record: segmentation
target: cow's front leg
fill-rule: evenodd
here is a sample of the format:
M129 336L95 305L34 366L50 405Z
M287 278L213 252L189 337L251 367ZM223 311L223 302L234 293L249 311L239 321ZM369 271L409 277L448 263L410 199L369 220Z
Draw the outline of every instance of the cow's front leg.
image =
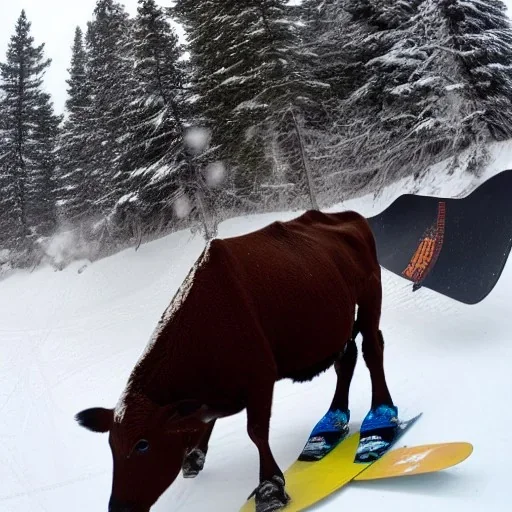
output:
M194 448L188 451L183 462L182 469L183 478L195 478L204 467L206 454L207 454L209 441L216 421L211 421L207 426L199 441Z
M247 405L247 426L249 436L258 449L260 461L260 485L250 494L255 496L256 512L273 512L285 506L290 499L285 490L285 482L283 474L276 462L269 446L269 431L274 381L256 387L254 395L249 398Z

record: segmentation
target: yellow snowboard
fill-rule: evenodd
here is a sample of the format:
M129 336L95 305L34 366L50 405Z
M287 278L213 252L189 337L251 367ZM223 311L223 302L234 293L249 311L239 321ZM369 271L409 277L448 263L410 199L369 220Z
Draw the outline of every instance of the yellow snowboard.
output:
M356 450L359 443L359 433L354 433L348 437L336 448L322 459L312 462L295 461L285 472L286 490L291 498L291 502L281 511L286 512L294 512L303 510L324 498L351 481L359 473L367 468L372 463L358 464L353 462ZM255 502L252 498L245 503L240 512L255 512Z
M291 498L290 503L281 512L296 512L303 511L327 497L353 480L368 480L424 473L445 469L465 460L472 453L472 446L468 443L447 443L401 448L387 452L381 459L372 463L353 463L359 440L359 433L354 433L348 437L336 448L321 460L310 462L295 461L285 473L286 489ZM250 498L240 510L240 512L255 512L254 498Z
M353 480L371 480L415 475L434 472L446 469L460 463L469 457L473 451L473 447L470 443L462 442L454 442L452 443L443 443L401 448L388 452L385 456L375 462L363 472L356 476Z

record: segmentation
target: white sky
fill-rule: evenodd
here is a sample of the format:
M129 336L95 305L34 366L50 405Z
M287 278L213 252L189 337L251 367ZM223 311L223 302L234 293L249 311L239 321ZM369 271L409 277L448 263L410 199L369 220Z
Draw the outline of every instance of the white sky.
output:
M46 56L52 58L52 64L46 75L46 88L52 95L57 113L62 113L66 96L66 80L68 76L67 69L70 63L71 51L75 28L78 24L85 30L87 21L91 19L96 0L0 0L0 61L4 61L7 47L10 38L14 31L15 24L22 10L25 9L28 18L32 25L32 33L36 44L46 43ZM137 7L137 0L125 0L122 2L131 16L135 15ZM167 6L173 4L173 0L157 0L160 5ZM508 8L512 8L512 0L503 0ZM292 0L292 3L299 3L300 0Z
M15 25L22 9L25 9L28 20L32 23L32 34L35 39L35 44L45 43L45 55L53 60L51 66L46 73L45 87L52 95L57 113L63 112L67 85L65 81L68 77L68 70L70 64L71 52L75 29L78 24L85 31L87 21L91 20L96 0L0 0L0 61L5 61L5 55L10 38L14 32ZM128 13L132 16L136 14L138 0L122 0ZM156 0L161 6L169 6L174 2L171 0Z

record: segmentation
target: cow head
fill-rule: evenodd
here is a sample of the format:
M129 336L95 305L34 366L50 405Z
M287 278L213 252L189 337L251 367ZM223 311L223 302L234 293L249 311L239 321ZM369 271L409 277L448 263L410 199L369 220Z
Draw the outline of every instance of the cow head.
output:
M127 395L115 409L96 408L84 410L75 416L80 425L94 432L109 432L109 442L113 457L113 475L112 490L108 508L109 512L148 512L151 507L176 478L180 472L186 452L195 446L206 429L206 423L214 418L205 406L193 401L185 401L163 407L158 406L142 395Z

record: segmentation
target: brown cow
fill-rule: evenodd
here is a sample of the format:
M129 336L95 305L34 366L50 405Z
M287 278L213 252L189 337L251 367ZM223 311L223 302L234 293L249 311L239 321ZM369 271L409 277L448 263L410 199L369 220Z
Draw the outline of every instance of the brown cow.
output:
M283 474L273 457L269 444L269 428L274 384L281 379L308 381L334 364L339 379L331 407L348 410L348 394L357 356L353 330L357 304L357 329L363 336L363 354L372 380L372 409L382 404L393 405L383 370L383 342L379 328L381 309L381 276L373 235L365 218L354 212L330 214L310 210L293 221L274 223L250 234L226 239L217 239L208 244L162 317L146 349L133 370L122 396L114 409L95 408L80 412L76 418L82 426L97 432L108 432L113 458L113 484L109 507L110 512L147 512L183 469L184 476L195 476L202 467L215 419L247 410L247 430L260 455L260 484L255 491L258 512L276 510L288 501Z

